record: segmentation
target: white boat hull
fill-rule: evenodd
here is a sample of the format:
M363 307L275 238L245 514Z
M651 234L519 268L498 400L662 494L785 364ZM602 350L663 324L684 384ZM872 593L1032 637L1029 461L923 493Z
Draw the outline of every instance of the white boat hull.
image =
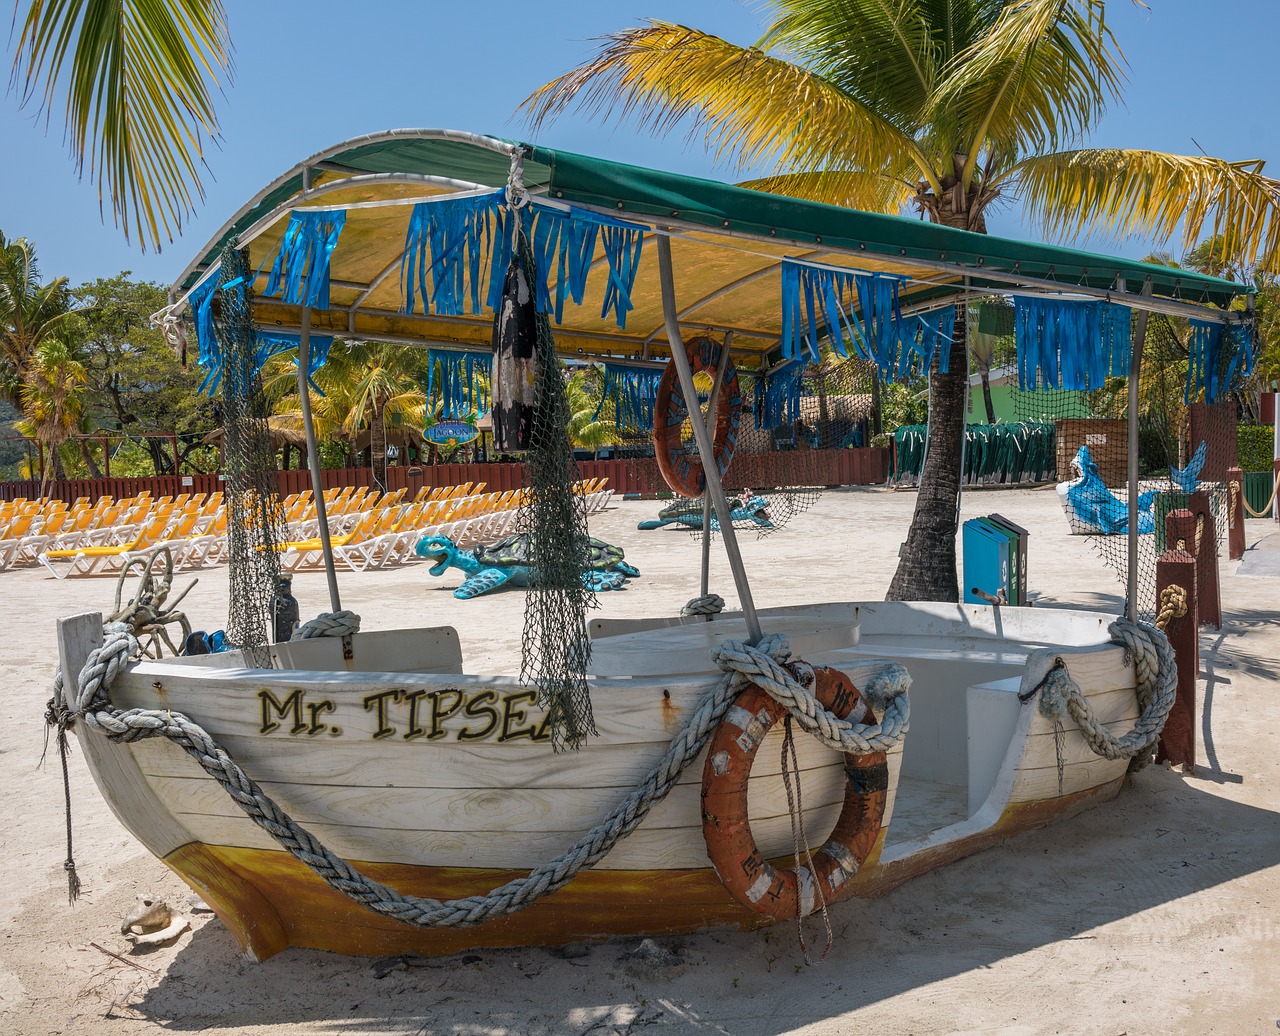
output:
M663 620L594 624L596 671L591 683L598 734L579 752L554 754L534 692L513 678L462 675L457 635L450 629L357 634L349 661L335 639L279 646L276 671L234 668L234 655L139 663L115 680L110 696L120 708L171 709L198 722L285 811L340 857L404 894L449 899L485 892L559 855L607 814L663 756L673 735L719 677L708 660L712 641L742 637L741 623L728 615L712 623ZM1058 654L1109 726L1128 730L1136 715L1132 673L1097 615L951 606L868 604L787 609L764 615L766 630L789 632L807 661L835 666L861 685L888 658L913 674L911 731L904 747L889 754L889 788L881 833L852 886L861 895L880 895L909 877L1117 793L1126 764L1097 759L1073 730L1064 740L1061 783L1052 725L1015 692L1035 685ZM450 953L474 946L564 942L620 934L658 934L766 922L726 893L708 860L701 827L702 757L686 769L670 795L595 868L520 914L472 928L421 930L371 913L330 888L257 826L183 750L161 738L116 745L80 724L77 729L97 781L115 813L142 842L203 894L255 959L295 944L353 953ZM765 858L791 857L794 838L779 766L781 733L775 728L758 751L748 790L752 832ZM798 741L808 841L819 845L839 811L846 789L841 757L802 735ZM83 636L64 636L64 670L89 648L94 623L82 617Z

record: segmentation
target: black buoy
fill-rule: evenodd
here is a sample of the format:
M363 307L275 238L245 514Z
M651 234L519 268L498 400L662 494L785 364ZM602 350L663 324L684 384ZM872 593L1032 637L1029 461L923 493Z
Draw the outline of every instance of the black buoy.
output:
M294 631L299 627L300 611L298 602L291 593L291 575L281 574L277 576L276 592L271 599L271 610L273 622L274 643L289 642Z

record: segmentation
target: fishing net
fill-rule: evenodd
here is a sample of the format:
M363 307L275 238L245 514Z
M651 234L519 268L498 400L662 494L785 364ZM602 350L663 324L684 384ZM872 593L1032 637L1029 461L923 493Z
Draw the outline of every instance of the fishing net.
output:
M585 614L595 603L594 593L585 588L582 577L590 559L586 498L574 489L579 475L567 433L571 414L548 315L535 312L527 287L533 283L533 267L527 240L521 233L515 259L517 277L507 277L511 292L520 293L520 277L525 282L518 310L508 316L532 326L534 342L532 401L525 422L529 444L525 460L525 494L517 518L517 531L529 536L529 561L535 580L526 598L522 648L522 679L538 685L540 705L548 711L554 750L579 748L587 736L596 734L586 677L590 653ZM495 314L494 349L500 346L509 294L504 288L504 297ZM494 378L495 414L501 405L499 377Z
M1174 509L1203 507L1212 518L1213 555L1226 537L1229 500L1227 469L1237 463L1236 422L1248 364L1238 364L1238 349L1225 347L1211 360L1216 370L1189 375L1188 367L1197 362L1199 331L1188 321L1154 313L1148 318L1139 389L1139 529L1136 580L1139 618L1152 619L1156 613L1156 562L1168 546L1165 517ZM1058 494L1072 533L1088 535L1099 555L1124 587L1130 577L1127 536L1128 523L1129 385L1126 377L1108 377L1097 391L1014 390L1013 406L1019 421L1051 427Z
M861 465L871 463L850 448L868 446L876 428L878 386L875 365L859 358L812 365L800 365L769 375L738 369L743 409L732 458L722 480L732 510L734 530L753 531L761 538L787 525L817 502L826 487L864 481ZM656 495L672 494L671 502L655 506L655 517L644 526L685 529L698 538L703 534L703 500L672 493L659 471L654 453L652 406L621 405L614 399L613 415L619 454L628 460L630 479ZM705 415L715 380L706 372L694 376L700 407ZM694 458L698 454L689 419L680 430L680 452ZM713 514L712 533L719 529L719 521Z
M271 668L268 640L271 625L271 604L279 573L279 545L284 541L284 515L278 488L276 460L268 431L269 408L263 394L257 361L258 343L252 319L252 272L247 249L240 249L234 237L223 251L221 305L217 336L222 348L221 408L224 427L223 454L224 496L227 519L230 589L227 639L243 651L247 664L260 668Z

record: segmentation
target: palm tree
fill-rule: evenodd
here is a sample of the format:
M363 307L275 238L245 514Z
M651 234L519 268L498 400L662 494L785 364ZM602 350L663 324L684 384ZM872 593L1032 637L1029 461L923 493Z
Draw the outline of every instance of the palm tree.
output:
M63 443L79 430L83 408L83 392L88 379L85 368L62 341L48 338L38 346L31 360L22 392L24 417L15 425L21 433L39 442L43 451L48 451L51 463L42 470L41 496L45 495L50 478L61 479L65 477L60 450Z
M71 297L65 276L42 285L35 248L25 237L8 241L0 231L0 371L0 395L21 408L23 387L30 366L41 344L61 331L71 315Z
M350 454L354 456L356 440L367 430L370 434L369 446L375 482L386 489L387 444L386 427L389 418L422 426L425 408L426 352L380 342L338 341L332 346L325 364L312 379L322 395L312 391L311 402L317 439L347 438ZM264 392L279 397L275 409L277 417L301 427L301 408L296 392L296 364L287 361L295 352L277 358L264 372Z
M590 450L597 457L601 449L618 443L619 435L615 422L607 417L608 407L602 410L600 405L603 388L599 369L592 365L569 374L565 381L567 402L570 415L568 429L569 441L574 449Z
M77 172L95 174L103 208L109 198L114 220L126 233L157 249L172 238L203 193L200 174L205 139L219 136L211 94L222 86L218 76L231 77L230 46L222 0L159 0L143 4L126 0L28 0L24 16L20 0L15 5L13 26L20 28L11 76L22 105L34 104L47 120L56 108L65 108L67 137Z
M1239 163L1137 150L1067 149L1094 127L1107 103L1120 98L1125 58L1105 21L1103 0L770 0L770 23L757 46L740 46L693 28L657 21L605 37L595 57L542 87L523 103L536 127L575 104L590 114L631 119L660 134L680 125L702 134L709 151L744 168L772 162L777 172L748 185L849 207L892 213L911 205L938 223L985 233L985 213L997 199L1017 197L1048 231L1069 234L1108 224L1115 233L1170 237L1183 219L1188 243L1211 227L1233 254L1280 256L1280 183L1262 175L1262 162ZM956 600L955 534L964 410L965 342L964 305L959 305L948 376L932 370L930 441L911 526L890 598Z

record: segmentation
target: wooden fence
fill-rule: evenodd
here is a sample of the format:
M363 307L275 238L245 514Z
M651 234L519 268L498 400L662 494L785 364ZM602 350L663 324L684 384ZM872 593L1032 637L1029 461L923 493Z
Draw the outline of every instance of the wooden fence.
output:
M48 496L70 503L85 496L92 501L106 494L120 500L146 490L154 497L213 492L222 488L222 476L213 474L124 478L73 479L50 482ZM520 489L524 475L523 463L497 462L493 463L396 466L387 468L387 490L406 488L412 495L422 486L436 487L485 482L490 492ZM805 451L802 468L806 473L806 483L834 486L881 484L887 479L890 450L876 447L839 450ZM606 478L614 493L653 497L668 490L652 458L578 462L582 478ZM790 453L782 452L752 457L753 489L794 484L788 477ZM374 485L373 468L323 468L321 474L325 488ZM38 497L41 483L33 480L0 482L0 500ZM310 473L304 469L278 472L280 490L283 495L311 488Z

